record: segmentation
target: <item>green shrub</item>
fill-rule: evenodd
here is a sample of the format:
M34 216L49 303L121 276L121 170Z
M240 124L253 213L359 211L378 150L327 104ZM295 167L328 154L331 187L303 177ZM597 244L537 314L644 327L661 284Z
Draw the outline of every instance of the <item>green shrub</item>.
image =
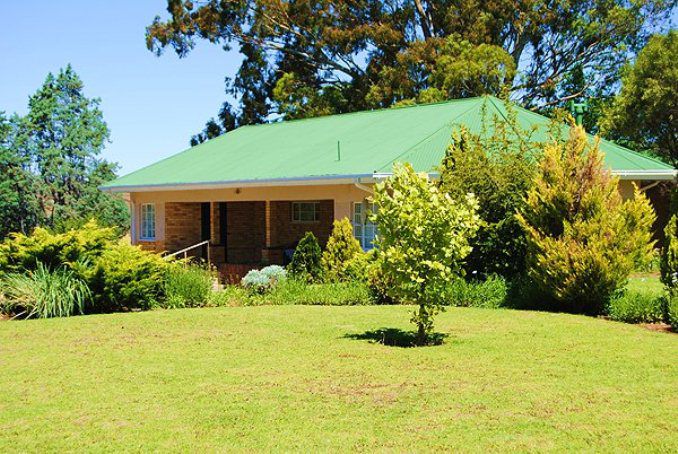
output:
M307 232L299 242L296 248L291 262L288 266L288 270L293 277L310 282L318 282L322 276L322 268L321 264L322 254L321 249L315 236L312 232Z
M169 266L165 277L164 288L165 298L160 305L167 308L194 307L205 306L211 293L213 280L211 271L203 266L195 265L188 265L184 266L177 263Z
M39 262L35 269L24 274L13 273L6 275L2 281L3 303L2 311L14 314L22 314L29 318L34 317L38 318L63 317L84 313L85 305L91 295L86 283L76 277L72 271L62 268L51 270Z
M99 227L95 221L90 221L81 228L70 230L63 233L54 233L42 228L36 228L31 235L13 234L0 244L0 273L22 273L27 270L35 270L40 262L51 270L63 266L71 268L77 263L94 264L103 253L119 240L114 229Z
M508 289L505 279L500 276L492 275L483 281L467 281L461 278L453 280L446 288L445 297L447 304L454 306L465 307L474 307L497 308L503 306L506 300Z
M674 331L678 332L678 298L675 294L669 293L667 297L666 314L666 320L671 326Z
M238 285L226 285L223 289L216 291L212 291L209 295L207 303L207 306L212 307L221 307L244 306L250 304L251 294L244 288Z
M661 273L661 280L668 289L673 292L678 288L678 214L674 214L665 228L665 240L661 255L660 267Z
M165 287L165 278L170 264L159 255L145 251L136 246L119 244L105 251L97 262L92 281L92 289L95 295L94 311L115 311L135 309L150 309L163 300Z
M655 217L647 198L636 189L633 199L623 201L618 189L618 180L603 165L603 157L596 142L592 146L582 128L573 126L568 140L564 142L552 142L545 147L537 178L527 197L526 204L518 218L527 233L528 245L527 263L529 276L541 289L567 311L599 314L604 310L613 295L625 286L631 271L640 263L646 263L652 255L651 227Z
M400 303L389 294L388 289L394 285L395 285L393 279L383 271L383 261L373 249L370 253L366 254L368 258L366 269L367 283L374 301L378 304L397 304Z
M613 297L610 301L608 309L608 314L611 319L622 322L629 323L658 323L664 320L665 313L666 299L664 295L649 292L627 291L619 296Z
M366 284L359 282L324 283L310 284L299 280L289 279L282 282L271 292L249 301L253 304L292 305L363 305L372 304L373 300Z
M344 218L341 220L335 220L333 224L333 230L329 238L321 259L324 275L324 279L329 282L335 282L348 281L353 279L357 262L353 264L355 257L363 254L360 244L353 234L353 228L348 218Z

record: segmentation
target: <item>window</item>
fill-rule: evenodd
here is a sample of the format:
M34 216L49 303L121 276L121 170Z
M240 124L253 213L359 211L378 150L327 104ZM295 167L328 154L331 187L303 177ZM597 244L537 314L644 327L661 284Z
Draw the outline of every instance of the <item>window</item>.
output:
M140 239L151 240L155 239L155 204L141 204L141 232Z
M374 241L377 234L377 229L375 224L368 219L369 215L374 209L374 204L365 202L353 202L352 218L354 234L355 238L360 242L361 246L364 250L371 250L374 246Z
M295 222L315 222L319 221L320 209L319 211L320 202L293 202L292 207L292 211L293 215L292 220Z

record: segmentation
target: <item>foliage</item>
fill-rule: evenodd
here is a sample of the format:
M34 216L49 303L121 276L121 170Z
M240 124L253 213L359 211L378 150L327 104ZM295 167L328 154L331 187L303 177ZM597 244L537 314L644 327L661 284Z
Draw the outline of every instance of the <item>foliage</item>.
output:
M294 278L304 280L308 282L317 282L321 280L323 268L321 263L322 257L322 253L316 237L312 232L306 232L296 247L292 260L288 267L289 272Z
M446 286L444 296L446 303L452 306L465 307L473 307L496 308L504 306L507 297L508 287L506 280L500 276L492 275L483 281L475 280L468 281L461 278L455 279Z
M506 120L500 121L495 119L491 122L486 118L482 119L486 133L475 135L463 129L453 138L439 169L440 176L439 183L441 189L457 199L470 192L477 196L482 223L476 237L469 241L473 249L467 258L465 268L468 273L476 272L485 275L497 273L507 277L511 277L524 271L526 244L525 233L515 217L515 213L523 207L527 191L531 188L536 169L534 150L538 145L530 140L531 131L522 130L515 120L515 110L510 109Z
M92 281L91 288L95 298L94 310L103 312L139 309L149 309L156 306L163 299L165 291L164 280L170 264L159 255L154 253L144 251L137 246L122 244L117 244L105 250L96 264Z
M212 288L213 279L212 274L209 269L202 266L187 264L176 263L170 265L165 276L164 285L164 299L160 305L168 308L199 307L207 304Z
M356 257L363 254L360 244L353 234L353 228L348 217L341 220L335 220L333 224L333 229L322 255L321 263L323 268L324 280L331 282L337 282L351 280L354 278L355 268L360 266L358 262L354 262Z
M51 270L40 262L35 269L24 274L12 273L5 276L1 281L4 302L0 300L0 312L25 315L26 318L33 318L65 317L84 313L85 305L91 297L87 284L76 276L73 271L61 267Z
M672 293L669 293L667 303L666 318L671 327L674 332L678 332L678 296Z
M610 301L607 311L610 318L617 321L628 323L655 323L662 322L665 316L667 300L665 295L650 292L626 291L620 295L613 297Z
M530 106L564 105L568 99L590 93L604 96L614 89L619 67L645 43L650 32L669 24L674 1L658 0L511 1L397 1L369 0L362 2L332 1L308 2L297 0L282 2L255 0L243 2L224 2L213 0L202 2L167 0L168 16L155 18L146 31L147 48L159 55L167 46L183 57L188 54L200 38L229 50L236 46L244 58L235 76L226 78L228 99L236 99L237 107L225 102L217 119L210 120L202 133L193 137L194 144L241 125L265 122L274 114L296 118L384 107L410 100L422 102L447 98L500 92L506 86L510 86L515 98Z
M672 30L666 35L654 35L639 53L635 62L627 64L623 71L621 92L614 98L612 105L604 112L603 128L609 137L636 149L648 150L674 167L678 167L678 107L675 102L678 97L678 71L675 64L678 59L678 31Z
M664 246L662 250L660 262L661 280L670 292L674 293L678 287L678 214L673 214L665 228L665 232Z
M636 265L650 259L652 255L651 226L655 217L647 198L636 189L633 199L623 201L618 190L618 181L603 165L603 158L597 143L591 144L581 127L572 127L567 141L546 144L536 180L527 197L526 204L518 218L527 233L528 245L527 263L529 276L544 292L563 305L564 310L589 313L601 313L611 296L625 285L629 275Z
M424 174L417 174L409 164L395 164L391 178L375 185L374 200L376 211L372 216L379 227L379 235L377 239L377 253L381 261L382 273L395 284L385 290L387 295L396 300L409 304L417 304L419 308L411 319L418 326L417 341L420 345L425 344L433 328L433 317L443 303L442 294L448 281L462 273L463 259L470 253L469 238L474 237L479 225L477 200L470 194L462 199L455 200L443 191Z
M5 210L7 217L3 216L0 233L15 231L29 233L37 224L63 230L84 224L89 218L95 218L103 225L116 227L122 232L129 224L128 208L120 196L100 192L98 186L114 178L116 166L98 158L110 135L99 106L100 100L85 97L81 80L69 65L55 76L49 73L41 87L29 98L28 113L22 118L15 116L8 122L0 115L0 148L3 170L0 180L0 190L3 195L0 210ZM12 206L17 211L9 211Z
M111 228L101 227L93 220L86 223L82 228L68 230L62 233L55 233L43 228L36 228L30 236L20 233L12 234L0 244L0 273L21 273L25 271L35 270L41 263L51 270L62 266L76 271L81 268L82 264L94 264L105 250L113 246L118 239L116 232Z
M271 265L259 270L250 270L241 281L241 284L246 288L257 293L262 294L271 290L279 283L286 280L287 273L281 266L275 265Z
M371 295L366 285L359 282L343 282L316 284L310 284L294 279L289 279L282 282L271 292L259 298L251 299L248 304L262 304L285 305L295 304L308 305L363 305L372 303Z

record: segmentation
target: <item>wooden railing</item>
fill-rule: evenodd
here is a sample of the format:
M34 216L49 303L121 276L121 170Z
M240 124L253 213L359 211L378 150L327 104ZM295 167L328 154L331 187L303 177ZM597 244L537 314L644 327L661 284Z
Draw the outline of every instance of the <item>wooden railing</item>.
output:
M192 250L206 245L207 255L207 262L211 264L210 257L210 250L209 246L210 240L206 240L201 242L200 242L180 250L164 256L165 259L168 259L183 254L184 259L188 259L188 252Z

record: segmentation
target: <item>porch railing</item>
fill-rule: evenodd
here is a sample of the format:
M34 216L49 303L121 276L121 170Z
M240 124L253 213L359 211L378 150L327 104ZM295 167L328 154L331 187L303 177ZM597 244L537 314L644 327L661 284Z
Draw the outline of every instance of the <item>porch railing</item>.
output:
M188 259L188 252L198 248L206 245L207 257L207 262L211 264L210 255L209 240L206 240L199 243L192 245L180 250L164 256L165 259L168 259L183 254L184 259Z

